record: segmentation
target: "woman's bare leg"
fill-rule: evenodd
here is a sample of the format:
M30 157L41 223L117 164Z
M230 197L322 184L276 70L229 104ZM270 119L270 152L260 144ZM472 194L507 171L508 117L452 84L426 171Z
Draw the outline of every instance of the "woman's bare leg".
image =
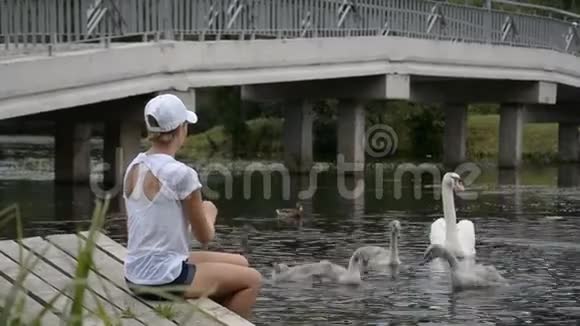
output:
M195 264L206 263L225 263L247 267L249 266L248 260L244 256L237 254L224 253L220 252L200 251L190 253L189 261Z
M192 284L186 291L185 296L188 298L196 298L209 292L209 297L223 302L224 306L243 317L249 319L251 315L251 310L254 305L261 286L262 278L261 274L255 269L226 263L200 263L196 265L196 272Z

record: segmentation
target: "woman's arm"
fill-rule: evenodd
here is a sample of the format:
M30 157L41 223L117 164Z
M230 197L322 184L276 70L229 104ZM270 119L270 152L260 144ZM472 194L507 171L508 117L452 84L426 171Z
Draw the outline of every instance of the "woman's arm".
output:
M181 202L184 209L185 216L189 219L194 237L202 244L206 244L212 240L213 240L215 233L214 225L217 214L217 209L213 203L209 201L202 201L201 190L194 191Z

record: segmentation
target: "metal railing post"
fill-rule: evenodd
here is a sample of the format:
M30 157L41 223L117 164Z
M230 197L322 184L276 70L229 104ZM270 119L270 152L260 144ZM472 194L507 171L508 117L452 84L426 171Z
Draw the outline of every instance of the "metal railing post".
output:
M490 44L492 41L492 0L486 0L486 2L485 6L487 10L486 9L485 20L485 30L484 28L486 39L486 43Z
M9 14L10 14L9 10L8 5L4 6L4 1L0 1L0 27L1 31L0 35L2 35L5 45L5 50L8 51L10 46L9 47L10 41L10 35L8 25L9 27Z
M163 39L168 40L173 40L174 38L173 31L172 10L177 10L171 5L175 2L168 0L163 0L162 3L163 3L161 16L162 20L162 25Z
M50 36L50 42L48 46L48 55L51 56L53 55L54 49L58 41L58 37L56 33L51 33Z

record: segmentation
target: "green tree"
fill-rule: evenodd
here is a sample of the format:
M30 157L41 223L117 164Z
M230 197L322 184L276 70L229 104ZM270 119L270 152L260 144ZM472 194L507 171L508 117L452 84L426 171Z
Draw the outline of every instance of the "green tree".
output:
M442 141L445 121L443 112L439 107L423 105L425 106L415 106L413 110L409 110L408 114L405 117L404 121L408 126L410 133L412 155L418 158L422 158L428 155L438 159L442 153Z
M248 131L248 127L245 120L244 109L241 99L241 87L223 87L215 90L215 91L212 95L211 106L213 106L218 113L226 135L231 141L231 152L233 157L238 157L245 151L244 144L244 136Z

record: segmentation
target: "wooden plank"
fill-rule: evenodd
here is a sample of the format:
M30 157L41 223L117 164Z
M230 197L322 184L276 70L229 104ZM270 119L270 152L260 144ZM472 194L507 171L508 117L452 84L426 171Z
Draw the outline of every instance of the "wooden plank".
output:
M24 245L34 252L38 253L48 245L48 250L44 253L43 257L56 267L51 266L45 263L49 267L37 274L45 280L57 288L61 289L71 282L76 269L77 263L74 259L53 245L38 237L23 240ZM87 294L85 297L85 304L91 311L96 312L98 308L98 303L102 304L107 314L113 318L122 320L123 325L131 325L142 326L140 317L136 320L128 318L124 319L120 317L128 308L132 309L131 302L124 301L122 295L117 292L122 292L115 286L105 280L101 281L94 273L90 273L87 280L87 287L93 292L99 295L102 299L98 300L92 295ZM54 268L58 267L61 271Z
M232 312L208 299L203 299L199 300L188 300L188 302L180 303L173 303L175 308L179 313L180 317L176 320L179 324L183 324L183 319L191 314L192 305L203 309L199 312L195 312L189 319L190 325L196 325L195 321L203 320L206 323L202 325L211 325L213 324L222 325L223 323L219 317L216 322L216 316L223 316L225 313L218 313L214 310L211 312L205 311L200 304L209 301L225 310L228 314L233 314ZM97 246L99 247L99 258L95 258L101 262L106 260L120 263L126 256L127 249L100 232L96 239ZM108 273L112 273L111 277L118 279L123 275L123 271L122 266L116 271L107 268ZM80 235L85 239L88 234L87 232L81 232ZM234 314L236 316L247 323L245 324L238 324L241 325L251 325L244 319ZM205 304L203 307L208 307L212 304ZM122 282L124 286L126 286L124 280ZM109 255L104 252L107 251Z
M123 263L126 257L127 249L117 242L116 242L104 234L99 232L95 240L97 247L111 255L112 257L116 258L118 262ZM79 232L80 236L84 239L88 239L88 232L87 231L83 232Z
M196 305L203 310L204 313L209 314L213 318L226 325L253 325L253 324L222 306L207 298L202 298L197 300L187 300L191 303ZM96 244L101 250L106 251L120 262L124 261L127 254L127 249L120 244L100 232L96 238ZM88 232L80 232L81 236L86 239Z
M100 249L94 251L94 259L97 265L97 270L99 274L108 279L116 285L128 292L130 292L125 282L123 266L119 261L108 255ZM191 314L191 318L186 318L189 320L201 320L203 321L202 325L212 325L216 322L198 313L190 313L193 307L187 304L182 304L172 303L175 311L175 315L174 321L181 325L189 325L187 324L183 324L184 319ZM74 255L78 251L79 243L76 241L81 238L71 240L70 237L60 235L46 237L51 242L70 255ZM147 303L153 310L159 303L155 302ZM82 240L84 245L84 237Z
M90 272L88 281L92 288L98 293L106 298L110 299L115 304L122 310L130 309L137 319L141 321L146 325L158 325L167 326L174 325L172 322L159 316L147 305L123 289L113 282L106 278L102 278L93 272ZM76 260L65 251L50 244L60 252L58 256L49 255L51 261L58 259L61 263L58 267L62 266L65 271L73 276L76 266ZM74 234L63 236L64 240L78 245L79 240ZM69 264L63 264L65 261L74 263L74 265ZM102 268L100 261L96 261L97 265Z
M207 298L202 298L195 300L187 300L197 305L205 313L210 315L213 319L217 320L224 325L249 326L255 325L237 314L220 305L212 300Z
M120 261L110 256L99 248L94 254L94 259L99 262L99 272L117 285L129 291L125 283L123 267ZM192 311L196 307L192 307L192 303L187 303L171 303L175 313L174 321L183 326L186 321L192 325L198 325L201 321L201 325L216 325L216 321L198 311ZM70 254L78 251L78 243L70 240L62 236L50 236L48 240L59 246ZM109 238L104 241L111 248L117 249L117 253L121 255L121 251L126 249ZM150 307L155 307L160 304L156 302L149 302ZM103 238L107 236L101 234L98 238Z
M22 287L41 300L43 304L49 302L60 293L59 291L33 274L29 274L22 283ZM11 283L13 283L17 280L20 270L20 266L5 255L0 253L0 270ZM58 314L65 314L72 301L67 297L62 295L55 300L52 311Z
M44 308L42 305L28 295L24 291L20 290L17 292L19 296L23 296L23 304L22 309L27 313L22 315L24 321L28 323L34 320L41 312ZM8 295L12 289L14 285L4 278L0 276L0 307L5 307L5 301ZM53 312L49 311L45 313L41 321L43 325L57 325L60 323L60 319Z
M63 273L51 265L40 259L37 264L35 264L31 270L32 273L53 287L61 291L70 287L72 280L70 276ZM0 250L7 256L18 263L20 259L19 254L20 249L17 243L13 241L4 241L0 243ZM36 253L38 254L42 254L46 257L51 254L51 250L58 250L47 242L43 242L38 245ZM87 296L87 300L84 302L83 306L93 314L96 310L96 302L92 296ZM23 257L27 257L32 252L25 248L22 247ZM72 298L69 288L69 292L64 292L67 298ZM24 239L24 241L30 240L34 241L37 240L44 241L39 238ZM48 251L44 252L46 245L50 245L54 248L48 248Z
M64 297L67 301L67 309L72 302L72 290L70 287L73 281L71 275L67 275L52 265L47 263L43 260L39 260L33 267L31 271L34 275L60 292L68 288L69 292L63 292ZM84 299L83 305L87 313L84 322L88 325L104 325L105 323L96 314L98 307L97 299L92 295L87 294ZM37 238L24 239L23 242L33 243L38 239L35 255L43 255L44 259L54 256L55 252L59 252L58 248L37 237ZM19 251L18 244L13 241L6 241L0 244L0 247L3 253L15 261L19 262ZM117 309L106 301L100 300L98 301L108 313ZM23 258L33 252L23 247ZM131 322L123 322L122 325L137 326ZM76 262L73 261L73 265L76 266ZM61 254L68 257L67 255L61 252ZM140 322L138 326L143 326ZM68 309L65 313L68 314Z
M119 261L109 256L101 250L95 250L94 253L93 259L97 265L98 271L102 275L118 286L122 288L130 293L130 291L126 285L124 278L123 266ZM46 237L47 240L52 243L71 256L76 256L79 246L78 238L76 236L73 240L70 236L75 236L73 235L55 235Z

